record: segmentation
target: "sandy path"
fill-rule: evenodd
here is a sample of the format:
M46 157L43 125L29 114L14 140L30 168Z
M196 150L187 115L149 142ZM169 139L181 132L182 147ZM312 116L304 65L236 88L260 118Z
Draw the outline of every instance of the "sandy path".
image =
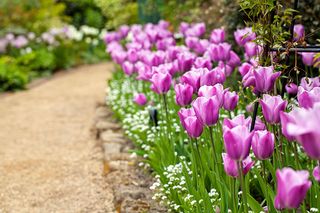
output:
M90 135L90 128L92 124L95 110L95 104L104 100L105 79L110 76L111 64L98 64L100 65L83 66L73 71L55 77L51 80L29 90L0 98L0 212L92 212L111 212L113 207L111 189L106 185L103 176L102 152Z

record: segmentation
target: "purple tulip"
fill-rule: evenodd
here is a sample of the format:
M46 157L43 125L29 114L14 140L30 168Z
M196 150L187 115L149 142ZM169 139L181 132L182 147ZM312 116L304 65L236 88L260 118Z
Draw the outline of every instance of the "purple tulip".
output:
M134 98L134 102L139 105L142 106L146 104L147 103L147 99L145 95L143 93L139 93L135 95Z
M256 38L256 34L252 32L252 28L247 27L243 29L239 29L234 32L234 36L236 41L239 46L244 46L246 42L252 41Z
M248 127L241 125L240 125L230 129L226 129L226 130L223 135L224 142L224 146L226 151L231 158L238 161L244 159L248 157L251 144L252 136L253 134L249 132L249 131Z
M244 49L245 47L245 52L246 56L250 58L258 55L258 53L259 55L261 51L261 47L259 46L254 42L247 42L246 44L245 42Z
M112 52L111 56L114 62L115 61L117 64L122 65L126 59L127 55L125 51L121 50L117 51Z
M218 28L220 29L214 29L211 33L210 38L210 42L215 43L213 44L218 44L224 42L225 38L225 30L222 28Z
M208 52L211 59L212 60L216 62L221 61L228 61L230 58L231 45L227 43L221 43L217 44L211 44L208 48Z
M200 39L196 44L195 48L194 46L194 51L199 55L201 55L205 53L207 49L207 48L209 45L209 41L205 39Z
M305 77L304 76L301 80L300 85L302 87L306 90L309 91L313 89L315 87L320 87L320 77L311 78Z
M296 24L298 25L294 25L294 41L298 41L302 39L303 37L304 39L305 34L304 30L304 26L300 24Z
M298 208L304 199L308 190L311 186L311 181L308 180L309 176L309 172L304 170L296 171L290 168L286 167L281 170L278 169L276 172L277 182L277 194L275 198L274 204L276 209L294 209Z
M138 59L138 54L136 50L134 49L129 49L127 53L127 57L130 62L133 63L137 62L139 58Z
M297 99L298 99L299 106L305 108L311 108L313 107L315 103L320 102L320 87L315 87L309 91L305 90L303 87L299 86L298 91Z
M241 114L231 119L225 118L223 122L223 132L224 132L229 129L231 129L237 126L246 126L249 130L251 123L251 117L245 118L246 117L242 114ZM258 116L256 119L254 130L258 131L259 130L265 130L266 128L264 124Z
M320 120L320 103L316 103L313 107L308 109L300 108L296 108L288 114L293 117L293 122L288 121L287 126L287 133L292 136L303 146L304 150L307 154L307 155L316 160L320 160L320 133L318 127Z
M185 22L181 22L179 28L179 32L183 34L187 33L186 32L190 27L190 25L189 24Z
M316 181L320 182L320 166L316 166L313 170L313 177L314 177Z
M137 68L138 75L137 78L138 80L149 81L151 79L152 75L152 71L150 67L151 66L149 66L145 64Z
M199 119L195 116L195 113L193 109L187 109L183 108L178 112L179 118L180 116L180 121L182 125L187 132L190 138L196 138L198 137L202 134L203 130L203 126Z
M224 166L224 169L227 175L228 175L235 178L239 176L238 171L237 161L236 161L229 157L230 156L226 153L222 153L222 157ZM254 164L254 163L249 155L247 158L242 161L243 169L243 174L246 175L252 167Z
M225 110L229 110L230 111L234 110L237 105L239 98L239 97L236 92L233 92L227 91L224 93L223 100L223 106Z
M285 87L286 90L288 94L292 95L296 95L298 91L298 86L295 84L291 82L292 83L288 83Z
M191 71L187 72L181 76L180 80L183 84L184 83L191 85L193 87L193 91L196 92L197 92L200 86L200 77L202 72L198 71L201 69L192 69Z
M210 71L205 68L204 68L202 73L203 73L200 77L200 86L207 85L214 85L219 83L223 84L224 83L226 79L225 75L224 70L219 67L217 67Z
M199 38L195 37L188 37L185 39L185 43L188 48L193 49L196 47L199 41Z
M287 105L287 101L284 101L279 95L277 96L271 96L267 94L264 94L262 100L260 100L260 105L261 103L262 110L264 117L267 122L272 124L279 123L280 121L280 112L285 110L285 109Z
M294 117L290 114L292 113L280 112L281 127L281 131L283 135L288 139L286 140L293 141L295 138L288 133L288 124L290 123L294 123L295 121Z
M133 64L128 61L126 61L122 64L122 68L125 74L129 76L133 74L134 70L134 64Z
M185 106L191 103L192 102L193 88L193 87L187 84L176 84L174 88L176 95L175 99L176 103L180 106Z
M302 62L307 66L312 66L314 63L315 53L311 52L304 52L306 53L301 53L302 58Z
M272 66L268 67L265 67L259 66L255 68L253 69L255 70L249 70L249 71L243 78L243 83L245 87L250 86L254 86L254 92L257 93L263 93L271 91L277 78L281 75L281 72L277 72L273 73L274 68Z
M197 117L204 125L211 126L217 123L219 116L219 111L220 107L219 105L219 101L216 96L214 96L209 98L205 97L198 97L192 104L193 107Z
M169 73L165 73L160 72L153 74L153 75L151 79L151 84L152 82L151 88L153 91L159 94L164 94L168 92L170 90L172 79L171 75Z
M256 158L260 160L264 160L271 157L273 153L274 149L274 134L267 131L268 130L264 130L262 131L255 131L252 138L252 148L254 155L255 153Z
M197 57L194 62L194 68L208 68L206 69L211 70L212 66L212 64L209 58L201 57Z
M238 68L241 75L243 78L249 71L249 70L253 68L253 66L249 63L246 62L244 63Z
M125 38L128 34L130 30L130 27L126 25L122 25L121 27L120 25L119 32L121 36L121 38Z
M198 92L198 96L201 97L205 97L209 98L214 96L218 99L220 108L223 104L223 99L225 91L223 87L224 86L220 84L216 84L213 86L209 86L205 85L200 87Z
M201 36L205 33L206 29L205 23L196 23L198 24L194 24L191 28L188 28L185 32L186 36L200 37Z
M230 53L230 57L228 61L227 60L227 65L231 66L233 68L240 65L241 63L241 61L239 57L235 52L231 50Z
M195 56L192 54L188 52L186 52L178 54L177 58L178 62L178 65L181 72L185 72L190 70L192 66L195 59Z

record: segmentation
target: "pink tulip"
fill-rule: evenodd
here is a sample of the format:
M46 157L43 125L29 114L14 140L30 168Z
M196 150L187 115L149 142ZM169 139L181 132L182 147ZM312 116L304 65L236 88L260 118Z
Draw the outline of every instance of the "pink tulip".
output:
M242 114L241 114L231 119L225 118L223 122L223 132L224 132L229 129L231 129L237 126L245 126L249 129L251 125L251 117L245 118L246 117ZM254 130L258 131L259 130L265 130L266 128L264 124L258 116L256 119Z
M320 87L320 77L311 78L305 77L304 76L301 80L300 85L302 87L306 90L309 91L313 89L315 87Z
M240 65L241 63L241 61L239 57L235 52L231 50L230 53L230 57L226 63L233 68Z
M204 125L211 126L217 123L219 116L219 108L220 110L219 104L219 100L217 99L218 98L214 96L209 98L205 97L198 97L192 104L193 107L197 117Z
M259 55L262 50L260 46L259 46L254 42L247 42L247 44L246 42L244 46L245 50L246 56L250 58Z
M200 120L195 116L189 116L184 120L186 128L187 134L188 132L189 137L193 138L197 138L197 137L201 136L201 135L203 131L203 126Z
M196 92L197 92L200 86L200 79L201 73L200 69L192 69L191 71L187 72L181 76L180 80L183 84L184 83L191 85L193 87L193 91Z
M145 95L143 93L139 93L135 95L134 98L134 102L139 105L142 106L146 104L147 103L147 99Z
M249 70L253 68L253 66L249 63L246 62L244 63L238 68L241 75L243 78L249 71Z
M208 48L208 52L211 59L212 60L217 62L220 61L228 61L230 58L231 45L227 43L221 43L217 44L211 44Z
M315 178L316 181L320 182L320 166L316 166L313 170L313 174L312 172L314 178Z
M286 140L293 141L295 138L288 133L288 125L289 123L293 123L295 122L295 118L291 115L293 113L280 112L281 127L281 131L283 135L288 139Z
M267 122L272 124L279 123L280 121L280 112L285 110L285 109L287 105L287 101L284 101L279 95L277 96L271 96L267 94L264 94L262 100L260 100L260 105L261 103L262 110L264 117Z
M237 105L239 98L239 97L236 92L233 92L227 91L224 93L223 100L223 106L225 110L229 110L230 111L234 110Z
M151 88L153 91L159 94L164 94L168 92L170 90L172 79L171 75L169 73L165 73L160 72L153 74L153 75L151 79L151 84L152 82Z
M294 41L297 41L303 38L304 38L305 34L304 30L304 26L300 24L298 24L294 26Z
M301 53L302 58L302 62L307 66L312 66L314 63L315 53L311 52L304 52L306 53Z
M212 66L212 64L210 60L210 59L203 57L197 57L194 62L194 68L208 68L206 69L211 70Z
M303 87L299 86L298 91L297 99L298 99L299 106L305 108L311 108L313 107L315 103L320 102L320 87L315 87L309 91L305 90Z
M262 131L255 131L252 138L252 148L253 152L257 158L257 159L262 160L264 160L271 157L273 153L274 149L274 134L267 131L268 130L264 130Z
M200 77L200 86L207 85L214 85L219 83L223 84L224 83L226 79L225 75L224 70L219 67L217 67L210 71L205 68L203 69L203 73Z
M198 96L201 97L205 97L209 98L214 96L218 99L220 108L223 104L223 99L225 91L222 85L220 84L216 84L213 86L209 86L205 85L200 87L198 92Z
M134 70L135 66L134 68L134 64L130 63L129 61L125 61L122 65L122 68L125 74L129 76L133 74Z
M318 126L320 122L320 103L316 103L313 107L308 109L300 108L296 108L288 114L293 117L293 122L288 121L287 126L287 131L289 135L294 137L303 147L308 156L316 160L320 160L320 134Z
M304 170L296 171L292 169L287 167L276 171L277 183L277 194L275 198L274 204L276 209L295 209L299 207L302 202L305 198L307 192L311 186L311 181L308 180L309 176L309 172Z
M234 36L236 41L239 46L244 46L246 42L252 41L256 38L256 34L252 32L252 28L247 27L243 29L239 29L234 32Z
M238 161L244 159L248 157L251 144L251 142L253 134L249 132L249 131L248 127L241 125L240 125L230 129L226 129L226 130L223 135L224 142L224 146L226 151L230 157L231 158Z
M236 161L229 157L230 156L226 153L222 153L222 157L224 166L224 171L225 169L226 174L232 177L236 178L239 176L238 171L237 161ZM247 158L242 161L243 168L243 172L245 176L246 175L252 167L254 164L254 163L249 155Z
M133 63L137 62L138 58L138 54L136 50L134 49L129 49L127 53L127 57L129 61L129 62Z
M293 83L290 83L286 85L285 88L288 94L292 95L296 95L298 91L298 87L297 85Z
M213 44L218 44L224 42L225 38L225 30L222 28L218 28L220 29L214 29L211 33L210 38L210 42L215 43Z
M193 88L193 87L187 84L176 84L174 88L176 95L175 99L176 103L180 106L185 106L191 103L192 102Z
M190 70L192 66L195 59L195 56L192 54L188 52L186 52L178 54L177 58L178 62L179 69L181 72L185 72Z

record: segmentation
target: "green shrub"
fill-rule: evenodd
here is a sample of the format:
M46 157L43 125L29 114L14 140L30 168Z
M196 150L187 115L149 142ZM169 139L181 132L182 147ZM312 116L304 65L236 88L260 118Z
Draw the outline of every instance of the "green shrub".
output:
M17 59L18 64L21 65L28 67L29 69L30 70L38 72L41 76L41 73L46 72L51 72L55 67L55 55L51 52L44 48L28 53L21 56Z
M17 65L15 60L13 58L7 57L3 57L1 58L0 59L0 91L13 91L21 89L24 89L29 80L28 77L28 71L24 68L21 67Z
M106 27L110 29L114 29L124 24L133 24L138 22L138 6L136 2L137 1L127 0L94 0L97 6L101 8L102 12L105 16L107 18Z

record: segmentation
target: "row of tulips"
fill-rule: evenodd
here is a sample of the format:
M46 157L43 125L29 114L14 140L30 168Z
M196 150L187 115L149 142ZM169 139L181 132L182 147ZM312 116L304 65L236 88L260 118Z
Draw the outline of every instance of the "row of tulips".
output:
M122 121L127 134L141 148L135 152L146 158L143 165L151 168L155 174L156 182L151 188L155 190L155 198L166 204L171 211L180 212L267 212L290 211L317 212L320 207L319 198L319 191L320 132L317 126L320 122L320 77L305 76L294 79L282 74L281 66L275 63L268 66L262 66L258 63L262 53L262 47L255 43L256 34L249 28L239 29L233 33L238 52L232 49L232 45L225 41L226 34L223 28L211 30L210 39L205 39L206 27L203 23L190 24L182 22L177 33L168 31L169 23L161 21L157 24L122 26L118 31L109 33L105 37L108 52L120 71L115 73L115 79L110 82L109 103ZM308 74L319 75L317 64L313 53L302 53L302 61L308 68ZM305 32L302 25L296 25L294 37L295 41L303 41ZM287 79L286 91L283 96L278 95L282 87L282 79ZM275 57L276 53L270 53L270 57Z

